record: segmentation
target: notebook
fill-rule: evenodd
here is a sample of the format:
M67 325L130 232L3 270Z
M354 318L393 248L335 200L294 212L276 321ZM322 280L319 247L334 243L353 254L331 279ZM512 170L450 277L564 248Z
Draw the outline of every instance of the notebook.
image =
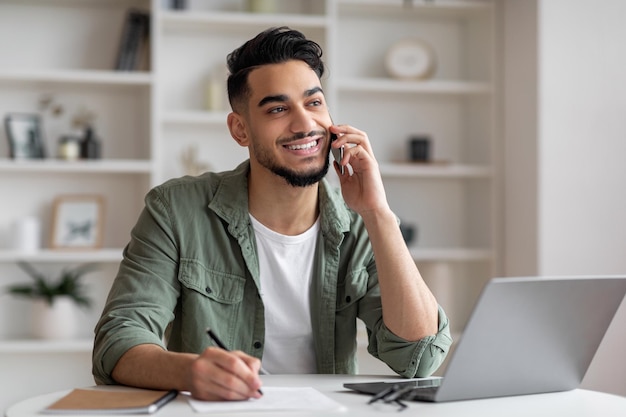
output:
M402 399L439 402L553 392L571 390L579 386L607 329L626 294L626 276L579 276L567 277L494 278L484 287L456 348L453 352L443 378L431 380L400 380L343 384L347 388L369 394L376 394L394 385L401 387L414 385Z
M177 391L173 390L167 391L161 391L138 389L128 389L118 390L114 388L101 390L89 389L75 389L54 403L42 410L42 414L78 414L82 415L99 414L150 414L154 413L177 396Z

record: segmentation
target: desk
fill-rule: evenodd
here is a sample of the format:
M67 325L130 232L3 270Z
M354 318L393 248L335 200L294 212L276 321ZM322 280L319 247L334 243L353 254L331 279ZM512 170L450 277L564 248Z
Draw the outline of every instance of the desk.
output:
M399 414L395 406L383 404L367 405L368 396L352 392L343 388L344 382L366 382L388 379L390 377L370 376L322 375L267 375L262 377L265 386L279 386L283 387L312 386L343 405L348 409L334 413L326 411L321 413L301 412L282 412L286 416L294 415L303 416L353 415L364 417L387 415L402 416L427 416L431 417L467 416L488 417L492 416L523 417L559 416L578 417L624 417L626 413L626 397L578 389L567 392L465 401L442 403L407 402L408 408ZM68 392L62 391L27 399L8 408L5 417L42 417L38 412ZM184 396L179 395L177 399L167 405L153 416L157 417L180 417L202 415L193 411ZM237 415L238 417L268 415L268 413L257 413L211 414L211 416ZM273 415L282 413L269 413Z

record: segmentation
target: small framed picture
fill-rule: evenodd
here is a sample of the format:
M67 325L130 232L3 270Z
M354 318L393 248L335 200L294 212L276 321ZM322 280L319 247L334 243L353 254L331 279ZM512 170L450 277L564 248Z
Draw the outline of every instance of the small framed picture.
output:
M99 195L64 195L56 198L53 205L53 223L51 241L51 247L58 249L94 249L102 247L102 242L104 211L104 198Z
M14 159L22 159L45 158L45 153L43 139L41 133L41 124L39 115L27 113L11 113L6 115L4 121L6 133L9 144L10 157Z

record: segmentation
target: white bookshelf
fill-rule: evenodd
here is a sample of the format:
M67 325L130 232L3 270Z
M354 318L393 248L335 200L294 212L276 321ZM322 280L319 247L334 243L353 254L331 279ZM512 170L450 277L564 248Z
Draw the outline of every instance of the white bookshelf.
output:
M186 111L170 111L163 115L163 124L200 125L223 126L227 118L228 112L224 111L213 111L191 110Z
M0 311L0 359L19 363L23 354L39 355L77 353L88 354L91 349L93 327L101 310L131 228L142 206L143 196L153 181L155 166L152 152L153 120L152 96L155 89L154 71L121 72L112 70L126 10L131 7L151 8L150 0L36 0L16 1L10 0L0 3L0 55L0 114L12 112L39 113L38 101L44 95L52 95L64 108L63 114L57 117L41 112L47 157L40 160L8 160L8 146L3 127L0 142L0 192L4 196L0 211L0 286L29 279L16 265L17 260L29 262L42 272L53 274L64 267L87 263L98 263L98 271L85 278L94 305L92 310L78 312L81 325L80 340L46 341L29 339L30 316L29 301L3 295ZM50 249L48 242L50 233L52 200L60 194L101 194L105 199L105 217L104 244L103 249L71 251ZM96 133L102 141L102 159L67 161L56 157L58 136L72 133L71 118L82 106L96 113ZM37 216L42 222L42 249L33 253L14 250L11 245L11 223L24 216Z
M29 339L17 339L15 340L0 340L0 354L38 354L71 353L89 353L93 348L93 339L49 341L42 343L41 340Z
M401 178L439 178L443 179L446 178L469 179L473 178L478 179L490 179L493 175L493 169L489 166L445 163L426 163L422 164L414 163L383 163L379 165L382 175L386 178L390 178L394 177Z
M422 262L426 261L431 262L485 262L489 262L493 261L494 255L492 251L484 249L449 248L417 248L411 247L410 251L416 262Z
M87 263L91 262L102 263L116 263L122 261L122 248L105 248L96 250L82 251L57 250L47 249L34 252L26 252L14 250L0 250L0 262L6 263L13 262L17 260L38 263Z
M123 86L150 86L152 82L152 74L144 73L86 70L9 70L7 71L0 71L0 83L12 82L15 83L44 83L67 84L72 85L79 84L114 86L118 85Z
M37 98L44 93L52 93L70 109L85 104L98 113L97 130L103 141L103 159L95 161L62 161L57 159L9 161L5 138L0 141L0 194L12 197L0 207L0 283L14 281L14 260L21 259L42 265L90 262L103 263L112 276L149 188L169 178L185 174L178 159L185 148L196 147L199 157L215 170L231 169L247 156L247 152L234 143L226 128L227 109L206 109L206 81L216 66L224 64L226 54L268 26L289 25L321 43L330 76L323 83L336 123L349 123L368 133L381 168L391 205L403 222L417 225L418 239L409 246L418 266L435 263L449 264L455 279L471 288L470 297L496 269L499 257L497 237L498 139L495 135L495 5L489 0L414 1L410 8L402 0L305 0L279 1L280 10L272 14L254 14L244 11L242 1L190 1L190 9L176 12L162 6L168 2L153 0L14 0L0 3L0 37L27 39L18 51L9 40L0 42L0 113L37 110ZM23 215L39 215L48 230L50 202L59 193L99 192L108 201L104 249L85 252L58 252L44 247L39 253L21 254L8 247L10 221ZM151 10L151 57L148 71L122 72L112 70L125 13L130 6ZM420 81L399 81L386 76L382 62L389 46L403 37L415 37L431 42L437 53L437 70L431 79ZM84 349L85 340L72 345L26 342L11 324L0 324L0 352ZM414 164L406 162L406 142L409 135L425 132L433 136L435 164ZM64 123L46 116L47 144L52 153ZM468 307L450 311L461 332ZM14 22L27 16L33 23L22 26ZM107 292L98 290L97 296L102 304Z
M453 80L423 81L419 82L411 81L402 81L379 78L353 78L339 79L337 82L337 88L341 91L354 91L362 93L387 93L414 94L469 95L482 95L492 93L492 86L488 83L482 82L460 81Z
M97 160L88 160L66 161L55 159L31 160L22 160L0 159L0 172L7 173L35 173L48 174L57 173L80 173L87 174L91 173L126 174L144 174L149 175L153 168L150 160L134 160L130 159L126 160L119 159Z
M254 14L243 12L201 11L194 11L185 10L181 11L163 11L160 13L162 25L166 29L176 29L187 30L206 29L226 31L233 26L244 26L256 28L262 30L268 27L281 25L302 27L323 28L329 26L329 20L327 16L319 15L285 14L286 13L274 14Z

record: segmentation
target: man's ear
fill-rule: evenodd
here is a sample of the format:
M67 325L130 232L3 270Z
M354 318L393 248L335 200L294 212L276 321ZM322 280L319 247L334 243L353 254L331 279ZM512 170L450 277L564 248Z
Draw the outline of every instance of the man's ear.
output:
M230 112L227 118L227 123L230 133L233 138L240 146L245 147L249 146L249 136L245 125L245 121L242 115L234 112Z

